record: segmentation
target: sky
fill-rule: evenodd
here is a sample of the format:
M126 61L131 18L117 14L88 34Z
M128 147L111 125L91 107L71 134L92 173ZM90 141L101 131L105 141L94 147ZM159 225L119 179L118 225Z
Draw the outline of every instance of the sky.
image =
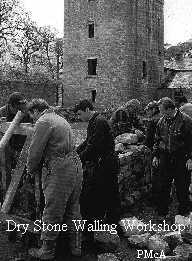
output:
M175 44L179 42L183 42L187 40L192 39L192 0L165 0L164 17L164 24L165 22L164 30L165 36L164 38L166 43Z
M171 44L176 44L180 42L183 42L189 39L192 39L192 0L165 0L165 6L164 10L165 10L164 20L165 26L164 25L165 38L165 42ZM64 0L23 0L24 6L27 10L31 11L33 19L41 26L50 25L56 28L59 33L59 37L63 35L64 13Z
M62 36L63 35L64 17L64 0L22 0L24 7L27 11L30 11L33 19L39 26L43 26L50 25L55 28L58 32L58 36Z

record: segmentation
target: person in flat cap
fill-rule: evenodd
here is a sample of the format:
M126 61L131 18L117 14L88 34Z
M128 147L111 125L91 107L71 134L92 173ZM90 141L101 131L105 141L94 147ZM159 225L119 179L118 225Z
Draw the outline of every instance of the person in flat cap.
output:
M158 103L157 101L152 101L146 106L144 110L146 115L146 131L145 133L146 137L144 143L152 152L153 148L155 140L155 135L157 124L160 118L160 112L159 108ZM151 196L149 202L150 204L155 205L157 204L157 201L159 196L160 188L159 184L160 182L159 171L157 168L153 168L152 166L152 185Z
M28 123L32 123L32 119L28 113L26 112L27 110L27 101L24 96L24 95L19 92L13 92L8 98L7 104L0 108L0 118L7 121L7 122L11 122L14 118L19 110L25 112L24 116L21 121L22 122ZM17 159L21 151L26 139L26 137L22 135L17 134L13 134L8 144L5 149L5 156L7 160L6 161L10 163L11 161L11 164L9 164L8 168L14 169L16 166ZM7 187L9 183L11 178L12 177L7 177Z
M160 113L158 103L157 101L151 101L145 108L145 112L148 118L147 126L146 131L146 136L144 144L151 149L153 148L155 136L156 127L158 120L159 122L160 117Z
M136 99L131 99L123 105L118 108L112 115L110 120L110 124L113 131L114 136L117 137L117 136L127 132L136 132L140 131L140 135L144 130L139 120L138 116L141 112L142 108L140 101Z
M19 110L24 111L26 111L27 104L27 100L25 99L24 95L19 92L15 92L11 94L8 99L7 104L0 108L0 117L5 117L6 119L6 121L10 122L12 121ZM30 114L27 114L23 117L22 122L32 122L32 120L29 115Z
M159 106L160 112L162 116L157 124L155 142L153 150L153 166L159 168L160 175L161 179L161 189L157 208L159 215L163 216L167 216L170 200L170 196L172 181L174 180L178 202L178 211L180 215L188 215L191 210L191 204L189 198L189 187L191 178L192 162L192 119L187 115L181 112L177 109L173 100L167 97L163 97L159 102Z
M185 104L189 102L188 101L186 97L182 95L183 96L175 97L175 104L177 108L179 108Z

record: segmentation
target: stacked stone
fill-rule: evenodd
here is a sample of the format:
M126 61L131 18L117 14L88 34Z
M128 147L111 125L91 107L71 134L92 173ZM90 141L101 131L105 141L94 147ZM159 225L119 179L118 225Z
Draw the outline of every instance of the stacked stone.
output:
M119 154L120 163L121 169L120 167L119 184L119 188L121 197L122 207L130 207L138 200L147 192L149 191L151 184L151 152L146 146L142 145L137 146L135 145L129 145L124 153Z

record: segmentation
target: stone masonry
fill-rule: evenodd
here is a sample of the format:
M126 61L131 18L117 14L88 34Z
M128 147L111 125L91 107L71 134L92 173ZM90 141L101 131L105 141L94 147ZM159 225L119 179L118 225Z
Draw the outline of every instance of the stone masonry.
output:
M138 98L145 104L151 99L156 98L156 91L160 84L163 74L163 40L164 31L163 10L164 0L64 0L65 7L64 20L64 74L63 78L64 92L64 106L72 105L80 99L87 98L91 99L91 91L96 89L97 93L96 102L97 107L114 108L132 98ZM97 59L96 75L88 75L88 58ZM88 31L90 22L94 24L94 37L89 38Z

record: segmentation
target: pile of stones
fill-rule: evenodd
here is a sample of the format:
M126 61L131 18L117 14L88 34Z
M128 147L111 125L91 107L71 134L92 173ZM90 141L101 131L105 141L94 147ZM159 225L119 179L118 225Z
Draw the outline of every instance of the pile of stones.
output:
M174 224L168 224L164 219L163 223L156 224L155 230L152 223L150 226L142 221L137 219L136 217L124 219L122 219L120 223L124 231L124 235L127 239L128 243L136 248L139 254L143 257L146 255L149 258L155 258L156 261L166 260L173 261L188 260L192 260L192 231L191 227L192 221L191 217L187 217L176 215ZM144 249L149 250L144 252Z
M159 228L158 230L154 229L147 224L140 220L135 217L125 218L120 221L120 224L124 232L123 238L127 243L127 249L134 248L137 253L137 258L150 259L158 261L186 261L192 260L192 240L191 217L186 217L179 215L175 216L175 221L172 225L165 222L166 225L163 230L163 223L155 224ZM121 242L118 235L110 235L105 233L105 235L103 234L99 236L96 233L96 239L104 243L105 243L107 252L103 254L98 255L98 261L115 261L122 260L121 257L119 260L118 252ZM110 249L109 247L113 246L113 249ZM126 258L123 260L127 260Z
M142 145L128 145L123 152L119 153L120 165L119 186L120 193L122 205L122 209L129 209L138 201L146 195L150 191L151 187L151 152L146 146Z

